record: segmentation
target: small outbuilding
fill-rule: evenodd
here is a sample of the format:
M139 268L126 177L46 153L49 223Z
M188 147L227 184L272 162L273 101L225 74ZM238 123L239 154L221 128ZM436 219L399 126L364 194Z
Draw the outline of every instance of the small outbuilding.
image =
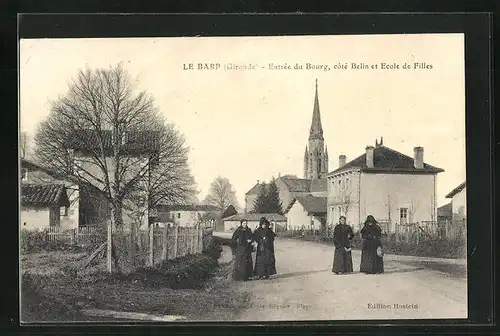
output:
M20 219L21 229L32 230L40 230L51 227L59 227L61 223L61 212L66 213L70 205L69 199L67 193L66 187L62 184L22 184L21 189L21 204Z

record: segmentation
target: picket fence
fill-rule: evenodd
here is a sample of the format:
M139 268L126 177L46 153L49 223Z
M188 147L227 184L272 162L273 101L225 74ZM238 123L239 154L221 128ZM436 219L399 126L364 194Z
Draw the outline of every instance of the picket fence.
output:
M125 268L147 265L153 265L165 260L178 258L191 254L198 254L203 252L207 247L212 236L212 229L208 228L201 224L188 227L181 227L176 225L163 227L151 226L149 230L137 230L134 234L130 231L112 231L113 243L120 258L125 264ZM104 225L97 225L95 226L81 227L73 229L63 229L59 227L51 227L44 230L45 240L51 242L59 242L71 245L86 246L97 246L107 241L107 233Z
M95 226L90 226L86 227L81 227L73 229L64 229L60 227L50 227L44 230L46 240L52 242L60 242L72 245L86 246L98 244L104 242L106 239L106 231L99 227Z

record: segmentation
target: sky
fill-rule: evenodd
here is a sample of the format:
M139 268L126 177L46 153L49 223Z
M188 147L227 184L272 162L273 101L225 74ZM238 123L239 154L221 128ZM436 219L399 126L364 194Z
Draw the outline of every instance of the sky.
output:
M325 143L328 147L330 172L338 167L338 155L345 154L348 161L364 153L366 146L383 136L385 146L411 156L415 146L424 146L424 162L445 170L437 178L438 206L449 202L445 195L465 180L465 109L464 38L462 34L425 34L421 35L348 35L326 36L137 38L103 39L33 39L20 41L20 130L33 137L39 124L49 115L51 101L67 92L69 82L80 69L111 67L121 62L132 78L137 89L146 91L153 96L164 116L183 134L190 149L189 164L200 191L199 199L204 198L212 181L218 176L228 177L236 191L240 207L244 205L244 194L258 181L269 181L272 176L288 174L303 176L303 159L312 117L316 78ZM225 68L231 64L255 66L250 70ZM281 65L283 69L270 68L270 63ZM200 69L198 63L215 65ZM319 66L312 69L305 68L307 63ZM296 64L302 65L303 69L295 69ZM400 68L390 68L394 63ZM411 67L402 69L405 63Z

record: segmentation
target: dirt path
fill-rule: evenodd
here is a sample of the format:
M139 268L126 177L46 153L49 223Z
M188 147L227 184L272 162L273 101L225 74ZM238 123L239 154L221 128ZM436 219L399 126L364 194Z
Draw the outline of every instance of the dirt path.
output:
M424 258L397 256L385 256L385 275L366 275L359 273L360 251L353 251L353 258L355 273L350 275L334 275L331 271L333 250L331 246L297 240L279 238L275 244L278 274L269 280L258 280L247 282L233 282L228 290L239 291L247 291L252 293L250 306L234 317L236 320L257 321L282 320L320 320L395 319L465 318L467 314L467 286L464 267L460 262L450 263L434 261Z

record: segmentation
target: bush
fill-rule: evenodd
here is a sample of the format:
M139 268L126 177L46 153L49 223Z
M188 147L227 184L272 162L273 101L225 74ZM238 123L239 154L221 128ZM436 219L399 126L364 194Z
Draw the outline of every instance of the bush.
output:
M126 278L133 281L139 281L148 286L156 288L163 287L167 287L175 289L192 289L201 288L205 282L214 272L218 265L217 261L209 256L199 255L190 255L172 260L168 260L156 267L147 267L141 268L130 274Z
M60 251L83 252L93 251L99 244L89 244L83 247L71 244L67 242L60 240L48 240L46 232L34 231L22 230L20 236L20 245L22 253L32 253L43 252Z

